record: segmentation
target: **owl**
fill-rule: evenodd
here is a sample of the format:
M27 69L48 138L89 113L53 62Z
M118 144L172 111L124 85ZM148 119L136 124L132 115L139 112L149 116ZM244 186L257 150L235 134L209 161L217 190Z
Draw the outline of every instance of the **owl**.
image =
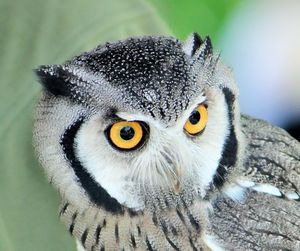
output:
M77 242L78 250L146 250L150 251L171 250L300 250L300 144L282 129L240 113L238 103L238 90L231 70L223 64L218 53L213 53L210 37L202 38L193 32L184 43L172 37L154 36L137 37L105 44L71 59L60 65L45 65L38 68L36 73L43 88L36 111L34 131L34 141L38 157L51 182L58 190L62 198L59 216Z

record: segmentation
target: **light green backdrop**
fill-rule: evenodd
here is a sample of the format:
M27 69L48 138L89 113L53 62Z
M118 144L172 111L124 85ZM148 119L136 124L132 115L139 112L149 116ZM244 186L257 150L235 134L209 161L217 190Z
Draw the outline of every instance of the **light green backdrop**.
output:
M181 39L194 30L205 34L209 34L217 39L219 30L222 26L224 20L237 1L191 1L168 0L164 1L156 0L147 1L137 0L91 0L87 1L77 0L50 0L46 1L36 0L0 0L0 251L66 251L75 249L74 242L58 219L57 213L59 201L59 197L56 192L48 183L34 156L31 139L32 138L33 110L40 88L33 74L32 70L41 64L60 63L78 53L92 48L98 44L107 41L125 38L133 35L156 34L175 34Z

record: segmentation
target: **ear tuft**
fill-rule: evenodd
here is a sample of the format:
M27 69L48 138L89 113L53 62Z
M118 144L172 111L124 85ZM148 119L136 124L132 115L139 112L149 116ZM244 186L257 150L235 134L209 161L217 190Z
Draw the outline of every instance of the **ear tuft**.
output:
M43 65L36 69L35 72L39 79L39 81L45 89L51 93L56 96L69 96L69 87L70 73L58 65Z
M198 55L199 59L206 61L204 60L206 60L208 56L212 55L213 51L213 49L210 37L206 36L204 40L202 45L200 46L199 53L199 57Z
M194 32L193 33L189 35L189 36L185 42L183 46L183 49L186 54L192 57L199 48L202 45L203 41L198 33Z

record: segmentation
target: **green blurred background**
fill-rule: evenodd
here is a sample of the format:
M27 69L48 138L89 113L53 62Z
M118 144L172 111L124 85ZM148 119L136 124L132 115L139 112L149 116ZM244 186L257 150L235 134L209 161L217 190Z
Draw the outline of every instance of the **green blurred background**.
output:
M58 64L81 52L92 48L101 43L131 36L151 34L162 35L173 35L181 39L185 39L190 32L197 31L203 36L210 35L216 48L226 52L230 42L224 43L228 29L235 13L242 8L241 0L191 0L187 1L173 0L66 0L62 1L56 0L43 1L39 0L0 0L0 132L0 251L30 251L41 250L46 251L75 250L74 242L58 218L59 195L47 181L42 170L35 158L32 143L33 113L40 89L32 70L41 64Z

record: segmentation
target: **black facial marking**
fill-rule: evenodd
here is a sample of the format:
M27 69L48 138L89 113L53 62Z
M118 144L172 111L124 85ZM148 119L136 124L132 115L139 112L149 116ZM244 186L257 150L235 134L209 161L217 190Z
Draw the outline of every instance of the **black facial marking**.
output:
M226 140L224 145L221 159L215 175L213 179L213 182L215 186L219 188L223 185L224 181L224 177L226 176L227 172L227 168L233 167L236 163L237 159L238 143L233 123L234 117L233 105L235 100L235 96L231 91L230 89L225 87L223 91L228 108L229 126L229 134Z
M67 159L70 163L79 181L91 200L93 202L99 206L112 213L117 214L124 214L124 209L118 201L110 196L105 189L98 184L85 169L80 162L77 157L75 153L74 146L75 148L74 141L75 137L80 127L84 120L85 119L81 118L68 128L64 134L61 139L61 144L63 148L65 155Z

